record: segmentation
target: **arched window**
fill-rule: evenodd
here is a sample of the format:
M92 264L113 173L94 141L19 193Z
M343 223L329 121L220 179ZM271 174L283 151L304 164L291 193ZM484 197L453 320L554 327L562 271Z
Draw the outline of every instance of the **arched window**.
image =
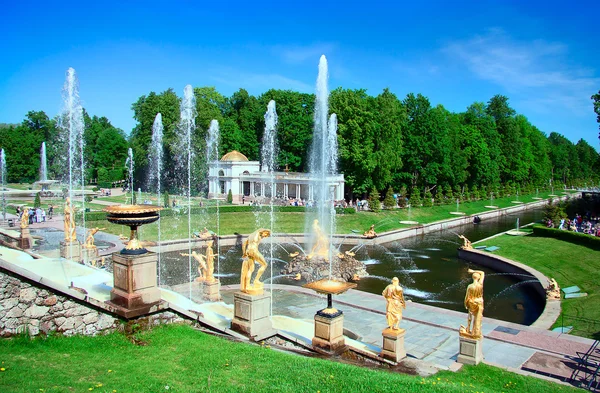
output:
M223 170L219 170L219 175L220 177L225 176L224 171Z
M250 173L250 172L246 170L246 171L243 172L243 175L249 175Z

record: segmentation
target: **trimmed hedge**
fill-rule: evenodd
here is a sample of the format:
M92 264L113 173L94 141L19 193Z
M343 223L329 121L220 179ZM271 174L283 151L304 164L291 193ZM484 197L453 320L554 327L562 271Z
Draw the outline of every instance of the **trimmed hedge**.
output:
M589 247L596 250L600 250L600 237L592 236L587 234L566 230L562 230L554 228L549 228L538 224L533 226L533 232L536 236L556 238L565 241L572 243Z

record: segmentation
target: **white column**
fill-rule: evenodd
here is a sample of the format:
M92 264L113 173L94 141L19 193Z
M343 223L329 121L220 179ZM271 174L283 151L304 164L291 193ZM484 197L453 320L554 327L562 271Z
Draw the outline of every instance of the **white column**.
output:
M296 189L296 198L299 199L301 198L300 191L300 185L298 184L295 185Z
M288 196L288 184L286 183L284 183L284 198L286 198L287 200Z
M265 189L264 184L263 182L260 183L261 187L261 196L264 197L265 193Z

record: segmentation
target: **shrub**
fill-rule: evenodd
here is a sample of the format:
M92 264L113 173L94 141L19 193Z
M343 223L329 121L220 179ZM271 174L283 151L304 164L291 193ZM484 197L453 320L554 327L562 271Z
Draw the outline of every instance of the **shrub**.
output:
M38 192L35 197L34 204L34 208L36 208L36 209L41 206L41 200L40 193Z
M336 212L336 214L355 214L356 212L356 210L354 208L350 207L344 208L339 207L335 208Z
M232 204L233 200L232 191L230 188L227 195L227 202L228 204Z
M163 206L165 208L169 208L170 206L170 201L168 192L167 191L164 195L163 200L164 201Z
M97 179L98 183L107 183L111 181L110 177L109 176L109 172L106 168L102 167L99 167L97 171Z
M406 207L406 202L407 190L405 186L403 184L398 194L398 206L402 208Z

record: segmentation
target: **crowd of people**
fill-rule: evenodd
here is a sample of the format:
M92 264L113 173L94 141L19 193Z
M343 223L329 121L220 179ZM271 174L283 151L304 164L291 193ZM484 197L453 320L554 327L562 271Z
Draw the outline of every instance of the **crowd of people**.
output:
M51 204L48 208L48 212L40 207L35 208L31 208L23 207L25 208L17 207L16 210L16 214L21 221L25 209L28 209L29 216L29 224L44 222L48 219L52 219L54 208Z
M596 236L600 237L600 217L592 217L589 215L583 216L577 213L573 219L565 218L561 219L558 225L558 229L563 230L567 230L587 234L592 236ZM552 220L548 220L547 227L554 228L555 226Z

